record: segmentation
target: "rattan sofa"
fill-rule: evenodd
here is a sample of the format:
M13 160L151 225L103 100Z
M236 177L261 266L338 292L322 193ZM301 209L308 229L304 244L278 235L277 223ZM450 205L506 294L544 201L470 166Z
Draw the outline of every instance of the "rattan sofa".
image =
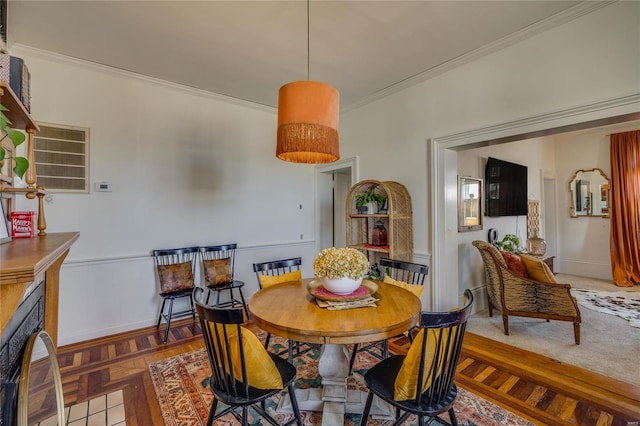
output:
M501 309L505 335L509 335L508 316L529 317L573 322L576 346L580 344L580 330L581 316L576 300L571 296L569 284L548 283L520 277L509 270L505 261L497 248L487 242L476 240L471 243L479 250L485 266L486 286L489 308L489 317L493 316L493 308Z

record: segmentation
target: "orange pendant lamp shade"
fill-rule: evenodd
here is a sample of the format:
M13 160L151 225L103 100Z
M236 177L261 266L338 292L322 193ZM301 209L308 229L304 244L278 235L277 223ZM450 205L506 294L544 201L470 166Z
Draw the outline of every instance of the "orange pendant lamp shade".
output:
M333 87L324 83L306 80L287 83L279 89L277 142L276 155L281 160L298 163L329 163L339 159L339 144L338 127L339 105L339 92Z

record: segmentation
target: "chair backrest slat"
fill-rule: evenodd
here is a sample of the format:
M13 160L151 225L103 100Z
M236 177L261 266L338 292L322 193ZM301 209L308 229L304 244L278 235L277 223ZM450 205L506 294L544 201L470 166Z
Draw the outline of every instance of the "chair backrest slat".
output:
M385 275L389 275L393 279L411 284L423 285L428 273L429 266L410 262L385 258L380 258L379 264L383 280Z

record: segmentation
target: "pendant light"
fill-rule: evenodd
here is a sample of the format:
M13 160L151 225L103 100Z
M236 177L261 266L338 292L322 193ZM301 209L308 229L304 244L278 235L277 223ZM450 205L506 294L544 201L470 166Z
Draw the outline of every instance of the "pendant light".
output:
M325 83L309 80L310 73L309 32L309 0L307 0L307 80L288 83L281 87L279 91L278 110L278 122L276 156L280 159L288 162L317 164L334 162L340 158L339 153L338 119L339 111L339 93L335 88Z

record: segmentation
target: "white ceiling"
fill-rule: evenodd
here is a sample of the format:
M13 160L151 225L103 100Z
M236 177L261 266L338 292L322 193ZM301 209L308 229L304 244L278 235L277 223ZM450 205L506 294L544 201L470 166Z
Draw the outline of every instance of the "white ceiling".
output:
M307 79L307 5L306 1L39 1L10 0L8 6L8 43L25 45L268 106L276 106L278 88L287 82ZM491 49L535 28L548 27L586 4L578 1L330 1L312 0L310 4L310 79L327 82L340 90L342 110L427 76L437 70Z

